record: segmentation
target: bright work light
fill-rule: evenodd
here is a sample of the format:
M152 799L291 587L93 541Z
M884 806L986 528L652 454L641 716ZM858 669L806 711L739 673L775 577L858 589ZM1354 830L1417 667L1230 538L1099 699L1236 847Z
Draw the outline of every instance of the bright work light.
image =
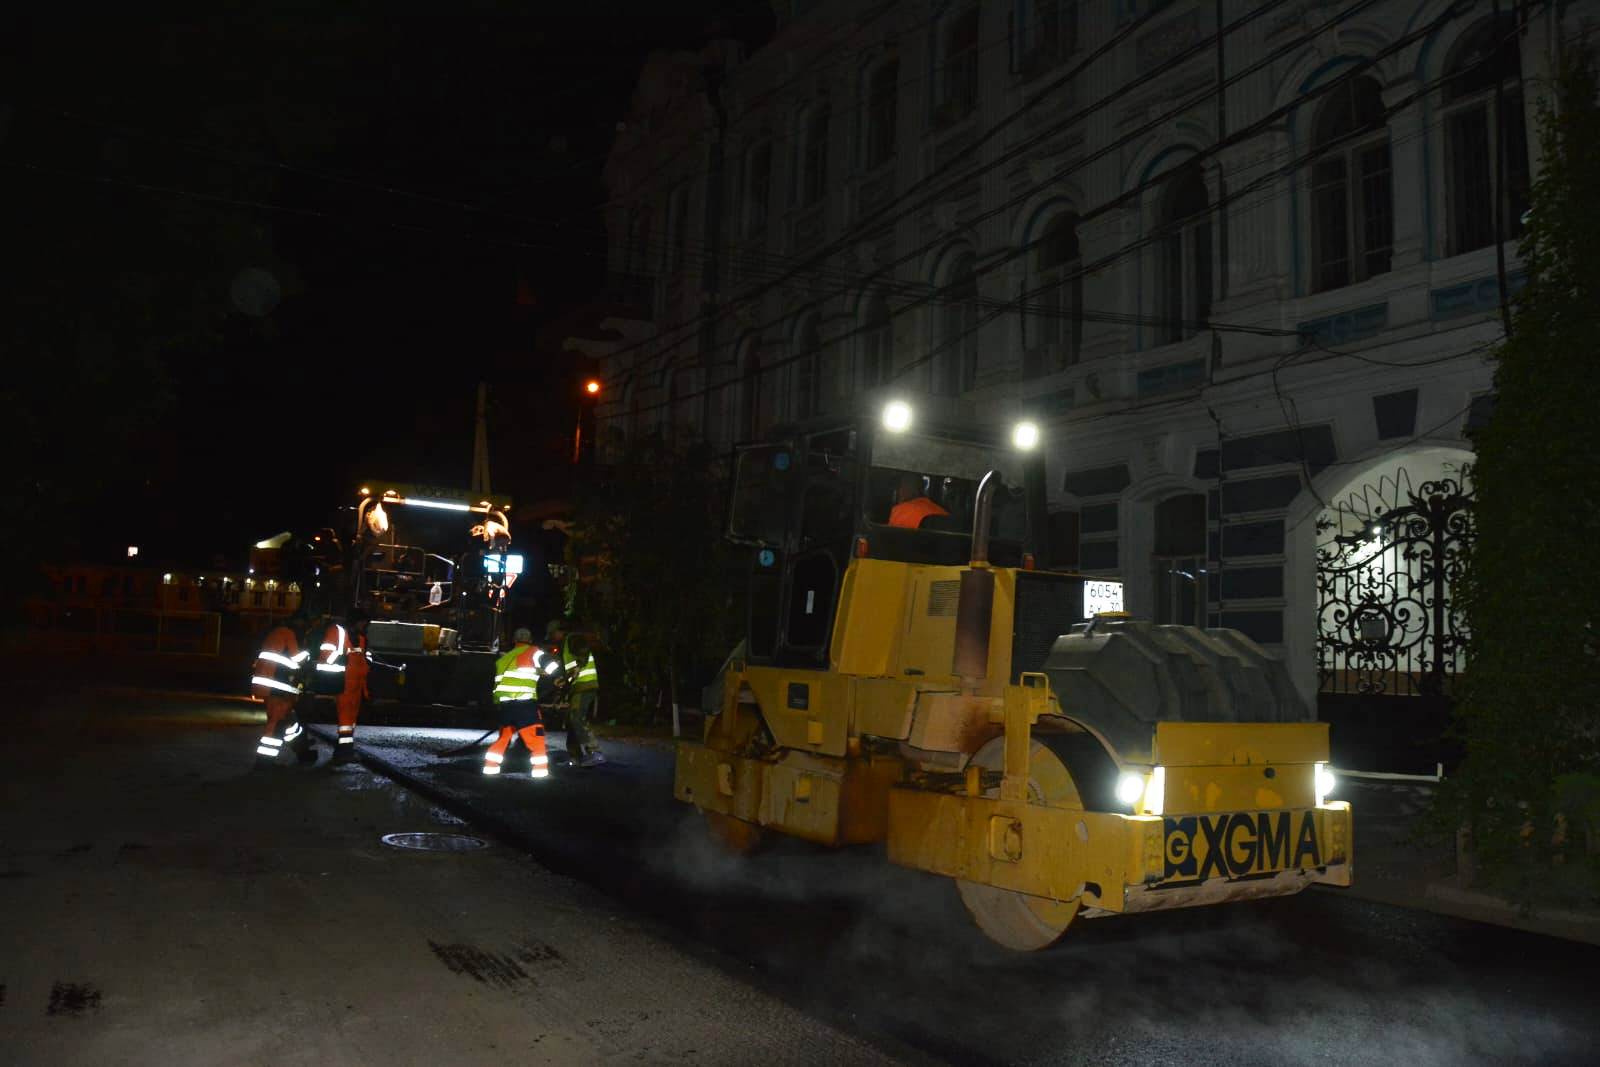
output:
M590 379L586 381L584 388L586 393L592 396L599 394L601 390L601 383L595 379Z
M912 420L912 409L905 401L895 400L885 405L882 416L884 427L892 432L902 432L908 429Z
M1165 767L1159 765L1154 767L1144 794L1143 813L1147 815L1162 815L1164 810Z
M1040 436L1040 430L1036 423L1026 420L1017 423L1013 429L1012 442L1015 447L1022 451L1030 451L1037 446Z
M1320 807L1324 805L1328 796L1334 792L1337 782L1334 773L1330 771L1325 763L1314 764L1316 805Z

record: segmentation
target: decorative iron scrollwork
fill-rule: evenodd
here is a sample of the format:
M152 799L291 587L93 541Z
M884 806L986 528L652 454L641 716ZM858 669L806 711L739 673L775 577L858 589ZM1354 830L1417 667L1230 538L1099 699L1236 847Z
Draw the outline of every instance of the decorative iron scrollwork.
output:
M1323 693L1447 697L1450 679L1464 666L1465 626L1452 600L1451 587L1461 579L1465 553L1473 538L1472 494L1461 479L1439 478L1414 489L1403 467L1394 478L1364 488L1319 517L1317 563L1319 688Z

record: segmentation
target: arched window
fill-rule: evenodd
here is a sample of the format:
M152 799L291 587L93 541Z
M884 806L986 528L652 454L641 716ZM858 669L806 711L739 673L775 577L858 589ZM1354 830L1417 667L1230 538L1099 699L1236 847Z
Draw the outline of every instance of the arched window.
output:
M693 374L687 370L669 371L668 386L669 405L666 415L669 433L687 432L691 433L695 430L698 419L690 395L694 380Z
M686 264L689 244L689 192L687 184L681 184L673 192L670 203L670 224L672 228L672 241L669 252L668 270L681 271Z
M1162 500L1155 507L1153 562L1155 597L1155 622L1199 626L1203 626L1207 596L1205 562L1207 555L1207 503L1205 494L1185 493Z
M626 411L626 437L631 440L637 438L641 432L641 402L640 391L635 382L629 381L624 388L624 404Z
M800 204L809 205L821 201L826 194L828 175L828 159L827 146L829 126L829 113L827 104L823 102L815 104L807 110L803 119L800 164Z
M675 427L674 422L677 416L677 408L679 384L682 374L675 369L669 368L663 374L660 387L660 399L653 407L649 414L653 432L665 439L670 436Z
M1528 208L1531 179L1520 77L1520 51L1514 18L1505 15L1499 21L1487 20L1464 35L1448 62L1443 93L1446 171L1447 254L1460 254L1495 243L1521 233L1521 217Z
M939 346L934 362L934 392L954 397L975 387L977 375L979 307L977 281L974 271L975 257L969 250L955 256L948 271L946 283L941 295Z
M1183 165L1168 180L1162 194L1156 245L1155 316L1154 332L1158 343L1173 343L1194 335L1209 319L1212 295L1211 230L1208 193L1201 167L1197 161Z
M1338 288L1389 271L1392 257L1393 208L1390 148L1380 87L1374 78L1360 77L1345 82L1325 99L1317 113L1313 134L1314 145L1325 152L1313 163L1311 174L1312 252L1312 281L1314 292Z
M861 388L870 389L886 383L892 371L892 323L887 304L881 292L874 292L866 300L862 315L862 333L860 339L861 365Z
M795 420L809 419L819 413L823 374L820 349L818 323L815 315L808 315L801 322L793 334L792 409Z
M770 202L772 162L772 146L770 142L764 142L750 149L746 158L745 193L745 233L750 234L760 232L766 225L770 209Z
M1064 213L1055 217L1045 229L1034 254L1035 270L1030 286L1029 335L1026 340L1024 374L1031 377L1063 369L1077 361L1082 346L1083 328L1081 257L1076 229L1077 215Z
M865 110L863 156L865 167L870 170L886 162L895 152L898 75L898 62L892 59L883 62L873 69L868 79Z
M1076 50L1078 42L1078 0L1016 0L1013 18L1013 72L1029 76L1041 72Z
M754 338L742 342L737 365L741 370L742 404L738 434L745 440L755 439L761 431L761 368L759 347Z
M629 250L629 272L644 275L652 273L649 254L652 220L652 214L649 206L635 210Z
M935 126L943 126L957 121L971 113L976 107L980 51L978 6L974 5L957 12L945 19L940 29Z

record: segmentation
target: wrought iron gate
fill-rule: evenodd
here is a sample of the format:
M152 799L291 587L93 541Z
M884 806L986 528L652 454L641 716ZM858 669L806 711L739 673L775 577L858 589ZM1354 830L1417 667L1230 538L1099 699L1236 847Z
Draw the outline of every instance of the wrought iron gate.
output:
M1437 764L1453 764L1458 754L1446 739L1454 677L1465 667L1466 627L1451 592L1462 576L1464 552L1473 537L1472 492L1463 478L1443 477L1414 487L1405 469L1355 492L1319 517L1317 551L1319 718L1330 723L1334 761L1341 766L1370 770L1432 772Z
M1356 492L1319 517L1317 563L1319 692L1332 695L1448 698L1453 677L1464 667L1465 625L1451 594L1462 573L1464 552L1473 538L1472 494L1462 479L1446 477L1413 486L1403 467L1395 477Z

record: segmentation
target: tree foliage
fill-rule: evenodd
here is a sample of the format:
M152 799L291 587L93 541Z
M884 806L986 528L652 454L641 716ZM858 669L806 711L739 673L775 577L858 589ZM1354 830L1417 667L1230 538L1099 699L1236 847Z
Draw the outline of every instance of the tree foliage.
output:
M1600 183L1600 113L1592 59L1580 53L1569 59L1560 74L1553 108L1546 102L1539 113L1543 168L1533 190L1531 215L1520 250L1529 281L1514 305L1511 336L1497 349L1494 416L1474 437L1477 532L1460 595L1471 635L1468 667L1458 705L1458 728L1467 751L1460 775L1441 796L1440 812L1451 824L1468 826L1479 866L1492 885L1525 903L1549 898L1552 885L1592 900L1600 896L1600 826L1582 824L1596 817L1593 785L1600 776L1600 570L1594 555L1600 540L1600 419L1594 403L1594 369L1600 344L1600 212L1591 200Z
M602 682L616 694L618 684L628 691L633 708L649 716L657 711L657 698L675 683L679 694L694 691L729 652L743 619L732 575L730 552L723 538L724 482L721 463L709 445L652 435L630 441L618 461L598 473L578 494L573 552L597 558L596 580L582 584L571 613L594 628L611 657L611 678L602 662Z

